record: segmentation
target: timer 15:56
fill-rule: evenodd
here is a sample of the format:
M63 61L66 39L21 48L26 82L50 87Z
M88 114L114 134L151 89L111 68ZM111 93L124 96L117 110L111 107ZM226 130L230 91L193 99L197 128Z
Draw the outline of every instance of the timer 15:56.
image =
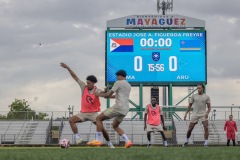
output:
M164 64L148 64L148 71L152 72L157 71L157 72L162 71L164 71Z

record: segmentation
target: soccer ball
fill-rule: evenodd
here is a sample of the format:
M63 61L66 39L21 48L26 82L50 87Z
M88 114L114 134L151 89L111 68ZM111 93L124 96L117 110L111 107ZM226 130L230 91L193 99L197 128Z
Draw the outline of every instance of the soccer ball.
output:
M61 148L69 148L70 147L69 142L69 140L65 139L61 139L63 140L60 140L59 144Z

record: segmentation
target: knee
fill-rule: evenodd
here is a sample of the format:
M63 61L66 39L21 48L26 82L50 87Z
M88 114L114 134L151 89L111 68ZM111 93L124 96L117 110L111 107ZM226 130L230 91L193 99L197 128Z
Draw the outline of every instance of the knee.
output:
M96 117L96 121L101 121L101 119L99 115Z
M75 123L72 117L69 119L69 123L71 124L74 124Z
M97 123L98 122L102 122L104 120L102 116L100 115L99 114L96 118Z
M208 127L203 128L205 129L205 132L208 132Z
M193 128L194 127L189 127L188 130L188 132L192 132Z
M118 125L113 123L112 126L114 129L118 128Z

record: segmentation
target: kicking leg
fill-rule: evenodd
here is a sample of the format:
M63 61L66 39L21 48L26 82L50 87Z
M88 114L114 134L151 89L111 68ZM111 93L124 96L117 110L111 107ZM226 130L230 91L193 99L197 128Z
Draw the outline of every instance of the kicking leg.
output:
M79 134L78 132L77 123L81 123L83 121L77 116L75 115L69 119L69 123L72 130L74 134L74 138L76 143L78 144L82 143L82 139Z

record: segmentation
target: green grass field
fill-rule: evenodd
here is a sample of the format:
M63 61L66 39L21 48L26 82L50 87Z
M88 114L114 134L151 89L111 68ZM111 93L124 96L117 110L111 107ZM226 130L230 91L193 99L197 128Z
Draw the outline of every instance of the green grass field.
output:
M209 147L167 147L169 148L161 147L154 147L150 148L142 147L134 147L127 149L119 147L112 149L105 147L96 147L98 148L90 147L72 147L68 149L63 149L56 147L0 147L0 160L240 160L240 150L239 146L235 147Z

